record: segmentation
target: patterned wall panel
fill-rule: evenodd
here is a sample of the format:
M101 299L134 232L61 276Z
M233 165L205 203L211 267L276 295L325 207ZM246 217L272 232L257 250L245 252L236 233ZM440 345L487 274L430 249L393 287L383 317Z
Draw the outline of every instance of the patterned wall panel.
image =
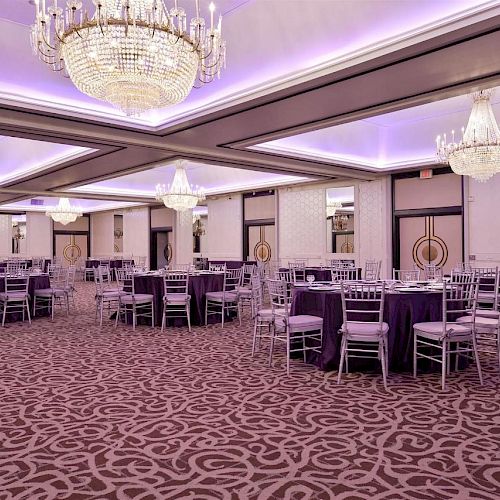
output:
M359 198L358 196L359 215L360 249L359 248L360 263L363 267L366 260L372 259L381 260L386 263L388 257L387 253L386 236L388 230L387 223L387 207L385 207L385 194L384 183L380 180L375 181L359 183Z
M299 257L304 257L321 260L326 248L326 233L325 229L326 219L326 208L325 189L315 189L289 190L284 189L279 191L279 250L280 258L285 259Z
M6 255L11 253L12 249L12 216L5 214L0 214L0 255Z

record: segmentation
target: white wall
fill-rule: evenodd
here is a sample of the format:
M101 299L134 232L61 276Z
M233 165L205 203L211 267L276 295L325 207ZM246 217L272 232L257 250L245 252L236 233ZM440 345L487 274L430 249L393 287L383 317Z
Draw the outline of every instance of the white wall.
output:
M175 235L175 247L173 253L174 264L193 264L193 235L192 210L187 210L182 212L176 212L174 229Z
M134 209L127 209L123 211L123 254L126 256L145 256L147 264L149 266L150 250L150 238L149 215L149 207L142 207Z
M52 244L53 244L52 229L52 219L41 212L27 212L26 217L26 254L30 256L37 256L52 257L53 253Z
M113 212L97 212L91 214L91 257L104 256L111 256L114 252L114 216Z
M0 255L5 256L10 255L12 251L12 216L7 214L0 214Z
M243 252L242 233L242 195L232 195L207 201L209 226L211 227L207 233L208 250L204 252L203 256L213 260L241 260Z
M484 183L466 178L468 196L465 200L466 210L465 237L470 258L476 260L474 265L488 267L500 265L500 173ZM466 251L466 260L468 259Z

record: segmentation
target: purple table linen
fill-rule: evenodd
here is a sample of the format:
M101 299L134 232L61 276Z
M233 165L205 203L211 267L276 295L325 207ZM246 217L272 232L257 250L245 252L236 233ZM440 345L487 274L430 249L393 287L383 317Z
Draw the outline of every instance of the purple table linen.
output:
M35 290L40 289L50 288L50 280L48 275L42 275L38 276L30 276L28 284L28 292L30 296L29 302L30 306L30 311L33 320L33 302L34 294ZM9 312L6 316L6 322L22 321L22 314L13 313L9 314ZM5 278L1 276L0 281L0 292L5 292ZM47 316L51 313L47 310L42 310L37 313L37 317L42 316Z
M306 267L305 270L306 275L313 275L316 282L329 282L332 280L331 273L330 269L323 268L317 267ZM357 267L358 275L358 279L361 279L362 269ZM280 271L288 271L288 268L280 268Z
M226 268L229 269L239 269L245 264L255 265L258 263L255 261L234 261L216 260L212 260L208 262L210 263L208 264L226 264Z
M224 278L224 274L203 274L205 275L190 276L188 291L191 297L190 308L191 325L204 325L205 298L206 292L223 291ZM140 275L134 277L135 292L143 294L152 294L154 297L154 307L155 325L161 326L163 310L163 298L164 294L163 279L161 276L153 276ZM181 320L183 325L188 323L183 319L178 319L175 324L179 324ZM213 315L210 319L217 320Z
M442 293L438 292L416 293L387 293L384 310L384 320L389 326L388 339L389 367L391 371L407 372L412 370L413 364L413 331L412 327L414 323L428 321L440 321L442 317ZM339 367L341 336L337 333L342 324L342 313L341 294L337 292L324 292L295 288L291 313L293 315L305 314L323 317L324 321L323 342L322 353L308 352L307 362L314 364L324 371L335 370ZM375 361L362 359L350 359L349 364L354 368L368 367L377 369L379 363Z

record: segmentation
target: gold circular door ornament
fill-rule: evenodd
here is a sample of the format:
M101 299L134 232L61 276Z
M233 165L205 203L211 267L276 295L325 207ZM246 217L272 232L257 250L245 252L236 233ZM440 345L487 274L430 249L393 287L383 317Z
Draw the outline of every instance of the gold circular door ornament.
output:
M170 243L169 243L164 247L163 252L164 258L166 259L167 263L170 263L172 259L172 247Z
M63 252L63 256L71 265L75 265L75 264L81 256L82 254L80 247L76 243L75 239L75 235L70 235L70 243L64 247Z
M446 263L448 259L448 249L446 244L434 231L434 216L427 216L425 219L425 234L416 240L413 247L413 259L415 263L420 269L424 269L424 265L429 264L434 264L438 267L443 267Z
M259 242L255 245L254 250L254 260L262 262L267 262L271 260L272 252L270 245L265 241L265 228L260 226L260 238Z

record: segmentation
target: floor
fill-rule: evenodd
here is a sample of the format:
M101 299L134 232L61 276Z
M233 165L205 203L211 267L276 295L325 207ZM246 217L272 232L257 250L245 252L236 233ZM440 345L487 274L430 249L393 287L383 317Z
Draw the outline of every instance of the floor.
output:
M93 283L78 285L77 302L69 320L59 311L54 322L38 318L32 325L12 323L0 331L0 499L334 499L498 499L500 495L500 377L492 358L482 357L486 385L479 387L473 367L451 377L447 393L439 391L439 374L422 375L415 381L410 375L390 374L389 391L384 391L379 374L351 374L337 387L334 373L324 373L297 360L292 362L292 375L287 379L281 352L273 369L267 366L265 352L250 358L251 324L194 328L193 333L177 328L160 333L160 329L119 327L116 331L110 322L100 328L93 323Z

